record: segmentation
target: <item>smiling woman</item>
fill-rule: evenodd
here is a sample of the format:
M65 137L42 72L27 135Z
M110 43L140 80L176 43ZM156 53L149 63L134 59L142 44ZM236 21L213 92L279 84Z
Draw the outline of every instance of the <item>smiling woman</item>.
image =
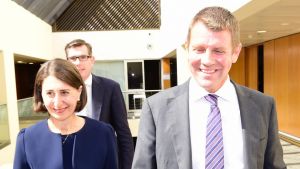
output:
M85 107L87 100L85 85L76 67L71 63L66 60L60 59L54 59L43 64L37 73L34 86L34 110L38 112L48 112L49 118L38 123L28 128L21 130L18 136L17 141L14 164L14 169L35 168L51 169L59 167L60 168L94 168L102 168L113 169L117 168L116 142L114 132L110 125L85 117L77 116L75 113L82 110ZM81 159L84 158L88 160L76 160L74 159Z

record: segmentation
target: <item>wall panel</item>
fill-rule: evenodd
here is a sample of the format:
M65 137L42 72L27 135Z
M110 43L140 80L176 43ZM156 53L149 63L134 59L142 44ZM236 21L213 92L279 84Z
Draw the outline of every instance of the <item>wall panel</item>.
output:
M245 85L245 50L243 47L240 53L239 57L236 63L233 64L229 73L231 79L237 83L243 85Z
M274 59L275 57L274 64L275 68L274 70L274 74L276 78L274 82L274 95L276 99L277 103L278 118L280 130L288 133L288 125L290 120L289 113L289 109L288 102L289 104L288 95L288 87L289 89L288 82L288 56L289 58L288 49L289 45L288 44L288 37L283 37L285 38L276 39L274 42Z
M258 53L257 51L258 47L256 46L245 47L245 64L246 74L245 84L250 88L257 90L258 86L258 70L257 66L258 66L257 62L258 58L257 53Z
M274 75L275 68L274 61L275 63L274 52L274 42L273 40L265 43L264 44L264 93L268 94L269 95L274 95L275 74Z
M264 91L265 93L275 97L276 101L278 120L279 126L279 130L283 132L291 135L300 138L300 96L300 77L298 72L300 72L300 34L296 34L274 40L264 43Z
M287 131L291 134L300 138L300 103L300 74L299 76L300 69L300 34L296 34L296 35L289 36L289 42L290 42L288 47L289 49L288 66L288 79L289 77L288 84L288 104L289 112L288 110L289 117L289 121L287 129Z
M170 72L170 59L168 58L164 58L162 59L163 69L163 89L166 89L171 87Z

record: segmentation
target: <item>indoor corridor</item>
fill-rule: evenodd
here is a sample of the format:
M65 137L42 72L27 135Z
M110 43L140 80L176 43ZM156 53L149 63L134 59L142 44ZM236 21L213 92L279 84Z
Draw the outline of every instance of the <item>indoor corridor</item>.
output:
M300 147L292 144L288 142L281 140L281 142L283 150L284 156L284 160L287 166L287 169L300 169Z

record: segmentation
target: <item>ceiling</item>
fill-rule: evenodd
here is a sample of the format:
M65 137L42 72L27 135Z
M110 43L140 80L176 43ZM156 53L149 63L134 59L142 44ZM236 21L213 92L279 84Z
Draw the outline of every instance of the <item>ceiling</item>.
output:
M281 37L293 34L300 32L300 0L253 0L241 8L234 13L240 22L241 36L241 41L243 46L247 46L260 43ZM264 33L259 33L256 31L267 31Z
M160 25L160 7L159 0L119 0L115 1L103 0L11 0L13 1L52 26L52 32L79 31L98 31L121 30L132 30L155 29L159 29Z
M251 0L251 1L234 12L234 14L238 19L240 23L241 33L241 41L244 47L260 43L281 37L293 34L300 32L300 0ZM53 23L60 17L63 13L75 0L12 0L22 6L26 9L30 11L51 25ZM267 31L264 33L259 33L256 31Z
M22 6L26 9L46 22L51 25L55 22L58 18L67 8L74 0L11 0Z
M45 62L45 60L37 58L29 57L30 56L25 56L17 54L15 54L14 57L15 64L40 64Z

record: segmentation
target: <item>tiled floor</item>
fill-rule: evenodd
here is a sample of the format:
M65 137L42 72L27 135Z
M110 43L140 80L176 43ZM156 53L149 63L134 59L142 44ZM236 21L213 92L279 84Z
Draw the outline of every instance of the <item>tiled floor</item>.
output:
M287 166L287 169L300 169L300 147L294 145L285 141L281 140L281 142L284 154L284 160Z

